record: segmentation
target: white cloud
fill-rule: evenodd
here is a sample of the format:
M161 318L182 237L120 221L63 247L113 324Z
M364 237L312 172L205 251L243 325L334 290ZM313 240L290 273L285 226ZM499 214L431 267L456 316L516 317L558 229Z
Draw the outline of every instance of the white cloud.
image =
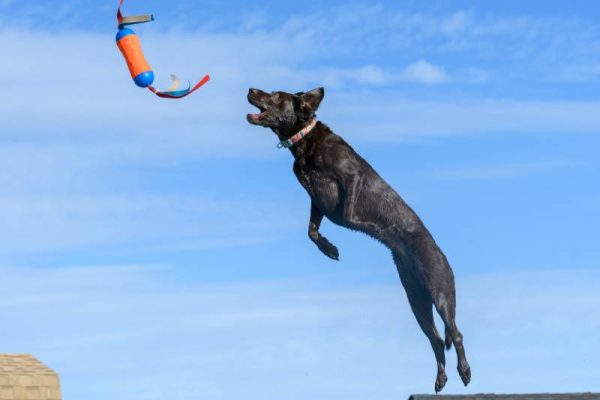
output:
M435 84L441 83L447 81L449 77L444 68L439 66L434 65L424 60L420 60L407 66L399 71L386 70L379 66L370 64L362 67L345 69L341 68L321 68L314 70L299 70L280 68L280 73L284 73L292 80L297 80L307 82L318 82L326 87L335 88L343 91L358 87L371 87L369 86L381 87L385 85L390 86L398 83Z
M430 85L444 82L448 80L449 76L443 68L422 60L411 64L398 71L389 70L372 64L368 64L361 67L351 68L322 67L311 69L297 69L282 65L265 67L267 74L275 82L283 81L292 82L297 82L296 87L311 87L315 85L320 85L343 92L359 88L378 87L389 87L399 83L425 84ZM477 78L481 79L481 71L476 78L467 72L464 76L466 81L473 81ZM274 83L265 83L270 87L274 87Z
M442 67L436 66L424 60L420 60L408 66L402 71L400 76L402 80L430 84L440 83L449 80L446 72Z

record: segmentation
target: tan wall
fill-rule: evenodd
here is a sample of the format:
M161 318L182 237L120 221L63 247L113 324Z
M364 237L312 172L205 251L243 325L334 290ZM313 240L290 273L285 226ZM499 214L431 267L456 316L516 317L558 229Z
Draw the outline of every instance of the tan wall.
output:
M59 376L53 371L32 356L28 355L10 355L0 354L0 400L61 400L61 396Z

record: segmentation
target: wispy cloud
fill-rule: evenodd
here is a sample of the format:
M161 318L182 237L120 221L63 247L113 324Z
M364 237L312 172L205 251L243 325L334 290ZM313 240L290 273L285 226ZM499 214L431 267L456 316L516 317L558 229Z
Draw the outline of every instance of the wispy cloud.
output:
M435 370L434 357L408 306L399 281L359 288L336 284L332 277L314 276L308 280L234 283L206 283L191 277L184 283L175 283L171 278L176 271L166 266L121 266L55 269L1 268L3 299L0 304L4 322L1 334L5 351L33 352L61 373L65 397L160 399L168 395L181 400L196 398L291 398L347 399L408 397L409 392L431 392ZM449 392L490 392L575 391L600 390L592 376L599 374L598 368L586 361L593 357L594 337L588 332L600 329L596 311L600 305L598 272L573 269L564 272L550 271L486 274L467 277L458 274L458 318L474 373L473 384L465 390L454 370L455 356L448 352Z
M347 68L325 67L310 69L298 69L282 66L272 66L265 68L274 81L280 81L296 82L297 86L309 87L316 84L324 86L331 89L344 90L360 87L374 87L379 88L385 85L387 87L400 83L425 84L429 85L443 83L450 79L449 75L444 68L430 63L424 60L420 60L397 70L387 69L371 64L356 68ZM467 78L466 73L463 78Z
M566 101L492 100L457 100L453 102L410 100L395 94L376 94L372 92L364 92L359 96L335 94L324 105L330 116L328 120L335 119L333 125L346 134L369 132L367 136L361 134L356 136L356 140L377 141L397 141L409 138L433 136L464 135L509 135L538 133L571 135L576 134L587 134L594 135L600 132L600 120L597 116L600 109L600 102L592 101ZM335 106L331 106L331 101L335 102Z
M572 168L578 163L562 161L556 161L554 162L531 162L511 163L496 165L482 165L459 168L455 168L449 167L442 170L430 171L422 174L426 177L438 179L463 180L481 180L522 178L549 172L559 169Z
M1 251L46 249L113 243L119 240L138 241L191 243L212 233L215 245L227 242L226 224L220 237L208 228L238 217L220 209L211 216L199 216L198 209L210 209L214 199L177 193L165 196L129 187L132 177L121 171L126 167L140 168L214 158L262 158L279 156L273 150L274 139L265 131L247 125L244 116L250 108L244 96L248 87L295 91L324 85L329 89L319 115L338 132L356 142L390 143L423 137L486 134L525 134L529 133L592 134L600 133L599 102L547 99L540 100L497 98L480 93L457 97L456 84L493 81L498 76L477 65L478 58L445 66L443 55L477 48L483 53L500 36L523 37L528 44L554 37L554 52L596 31L592 23L583 24L581 30L571 21L486 17L468 11L443 15L391 11L383 6L353 6L286 18L280 24L264 26L264 13L246 15L247 25L240 30L209 28L201 30L151 29L141 31L146 53L157 73L159 87L171 71L191 80L209 71L214 79L196 96L180 102L162 102L133 85L111 37L104 33L55 29L28 23L20 27L7 23L0 31L3 58L0 62L0 84L11 97L1 105L0 195L5 203ZM530 172L541 166L521 165L473 173L458 170L456 176L504 176ZM231 207L248 211L248 221L269 221L270 226L286 226L275 217L257 215L248 199L238 198ZM118 194L101 190L121 181ZM281 210L284 206L269 203L263 209ZM557 39L559 30L567 32L565 43ZM403 91L418 90L418 101ZM247 237L243 228L238 238ZM396 55L391 63L387 54Z
M262 201L257 203L242 199L226 199L200 195L194 196L177 195L137 194L127 192L112 195L96 193L81 194L76 191L68 191L64 194L52 195L47 192L42 196L35 194L1 195L0 217L3 222L0 232L0 253L33 253L46 251L120 245L125 245L131 250L143 248L147 251L237 247L271 240L278 233L286 231L289 227L298 225L303 219L297 213L286 211L285 206Z
M145 158L159 153L160 157L188 155L242 154L241 142L244 154L264 154L269 145L265 140L244 140L265 137L261 132L248 126L243 117L248 109L244 96L247 87L256 86L268 89L304 90L319 85L332 86L342 97L332 108L338 114L356 102L353 93L363 85L380 85L409 80L429 83L442 82L450 78L443 67L423 60L394 71L371 63L358 68L322 67L306 68L292 66L292 60L269 61L268 55L294 46L301 52L311 47L302 36L286 37L261 33L237 35L166 33L146 36L148 58L154 61L160 85L171 70L191 79L204 73L213 71L214 79L203 91L203 95L177 104L160 102L132 85L112 41L95 34L45 34L5 30L0 36L8 63L0 63L0 84L13 94L11 102L4 105L0 113L4 121L4 142L9 138L63 141L91 148L100 144L107 154L139 154L142 148ZM385 132L396 128L396 134L444 131L506 131L545 130L571 132L596 132L599 124L592 111L598 106L592 102L494 100L475 98L415 102L403 100L387 87L385 103L373 105L374 115L366 110L360 113L362 121L384 125ZM464 74L469 81L486 79L486 73L475 68ZM199 61L181 62L180 54L203 54ZM44 74L39 73L38 60L44 60ZM400 128L395 117L398 113L403 116ZM381 136L369 134L369 140L376 140ZM101 86L89 77L100 77ZM384 96L371 94L371 101ZM384 119L378 109L386 110ZM170 43L179 43L175 50ZM353 113L344 116L352 120ZM170 140L164 140L167 131ZM200 135L199 130L210 133Z

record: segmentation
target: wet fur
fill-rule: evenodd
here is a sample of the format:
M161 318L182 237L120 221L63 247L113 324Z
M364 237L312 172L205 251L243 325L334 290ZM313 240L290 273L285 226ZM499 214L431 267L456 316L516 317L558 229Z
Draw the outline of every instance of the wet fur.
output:
M340 259L338 249L326 238L319 233L319 227L324 216L336 224L349 229L362 232L378 240L390 249L413 312L421 328L429 340L436 358L438 370L435 385L435 392L440 392L446 383L444 345L448 350L454 344L458 358L458 372L466 386L471 380L470 368L466 359L462 335L456 326L455 317L456 301L454 276L448 261L419 217L403 200L352 147L326 125L319 121L313 131L290 149L295 160L293 169L294 173L311 198L311 206L308 236L325 255L336 260ZM268 93L252 88L248 96L249 102L261 110L260 114L248 115L248 121L255 125L271 128L281 141L289 138L306 126L316 116L316 112L324 96L324 90L320 88L309 92L292 94L283 92ZM445 340L441 339L433 320L433 307L438 313L445 324Z

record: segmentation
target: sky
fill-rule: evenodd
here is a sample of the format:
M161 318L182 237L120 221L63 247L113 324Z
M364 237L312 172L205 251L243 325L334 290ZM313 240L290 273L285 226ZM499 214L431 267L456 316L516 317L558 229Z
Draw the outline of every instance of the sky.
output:
M255 110L245 101L248 87L295 92L323 86L326 94L317 117L352 144L419 214L448 257L456 276L459 324L473 373L472 385L465 389L458 378L454 351L447 353L449 381L444 393L600 391L597 338L600 327L600 254L596 228L600 224L599 149L600 143L600 4L592 1L304 1L253 1L127 0L124 14L155 13L156 22L135 27L161 88L168 85L171 72L194 82L209 72L213 80L194 95L178 102L162 100L134 86L114 42L116 1L85 0L77 1L0 0L0 141L0 353L31 353L60 373L65 400L317 399L334 400L407 398L412 393L433 393L436 368L434 357L409 308L389 252L377 242L324 221L321 231L340 249L340 262L329 260L307 238L310 200L292 174L292 155L276 148L277 138L268 130L248 125L244 115Z

